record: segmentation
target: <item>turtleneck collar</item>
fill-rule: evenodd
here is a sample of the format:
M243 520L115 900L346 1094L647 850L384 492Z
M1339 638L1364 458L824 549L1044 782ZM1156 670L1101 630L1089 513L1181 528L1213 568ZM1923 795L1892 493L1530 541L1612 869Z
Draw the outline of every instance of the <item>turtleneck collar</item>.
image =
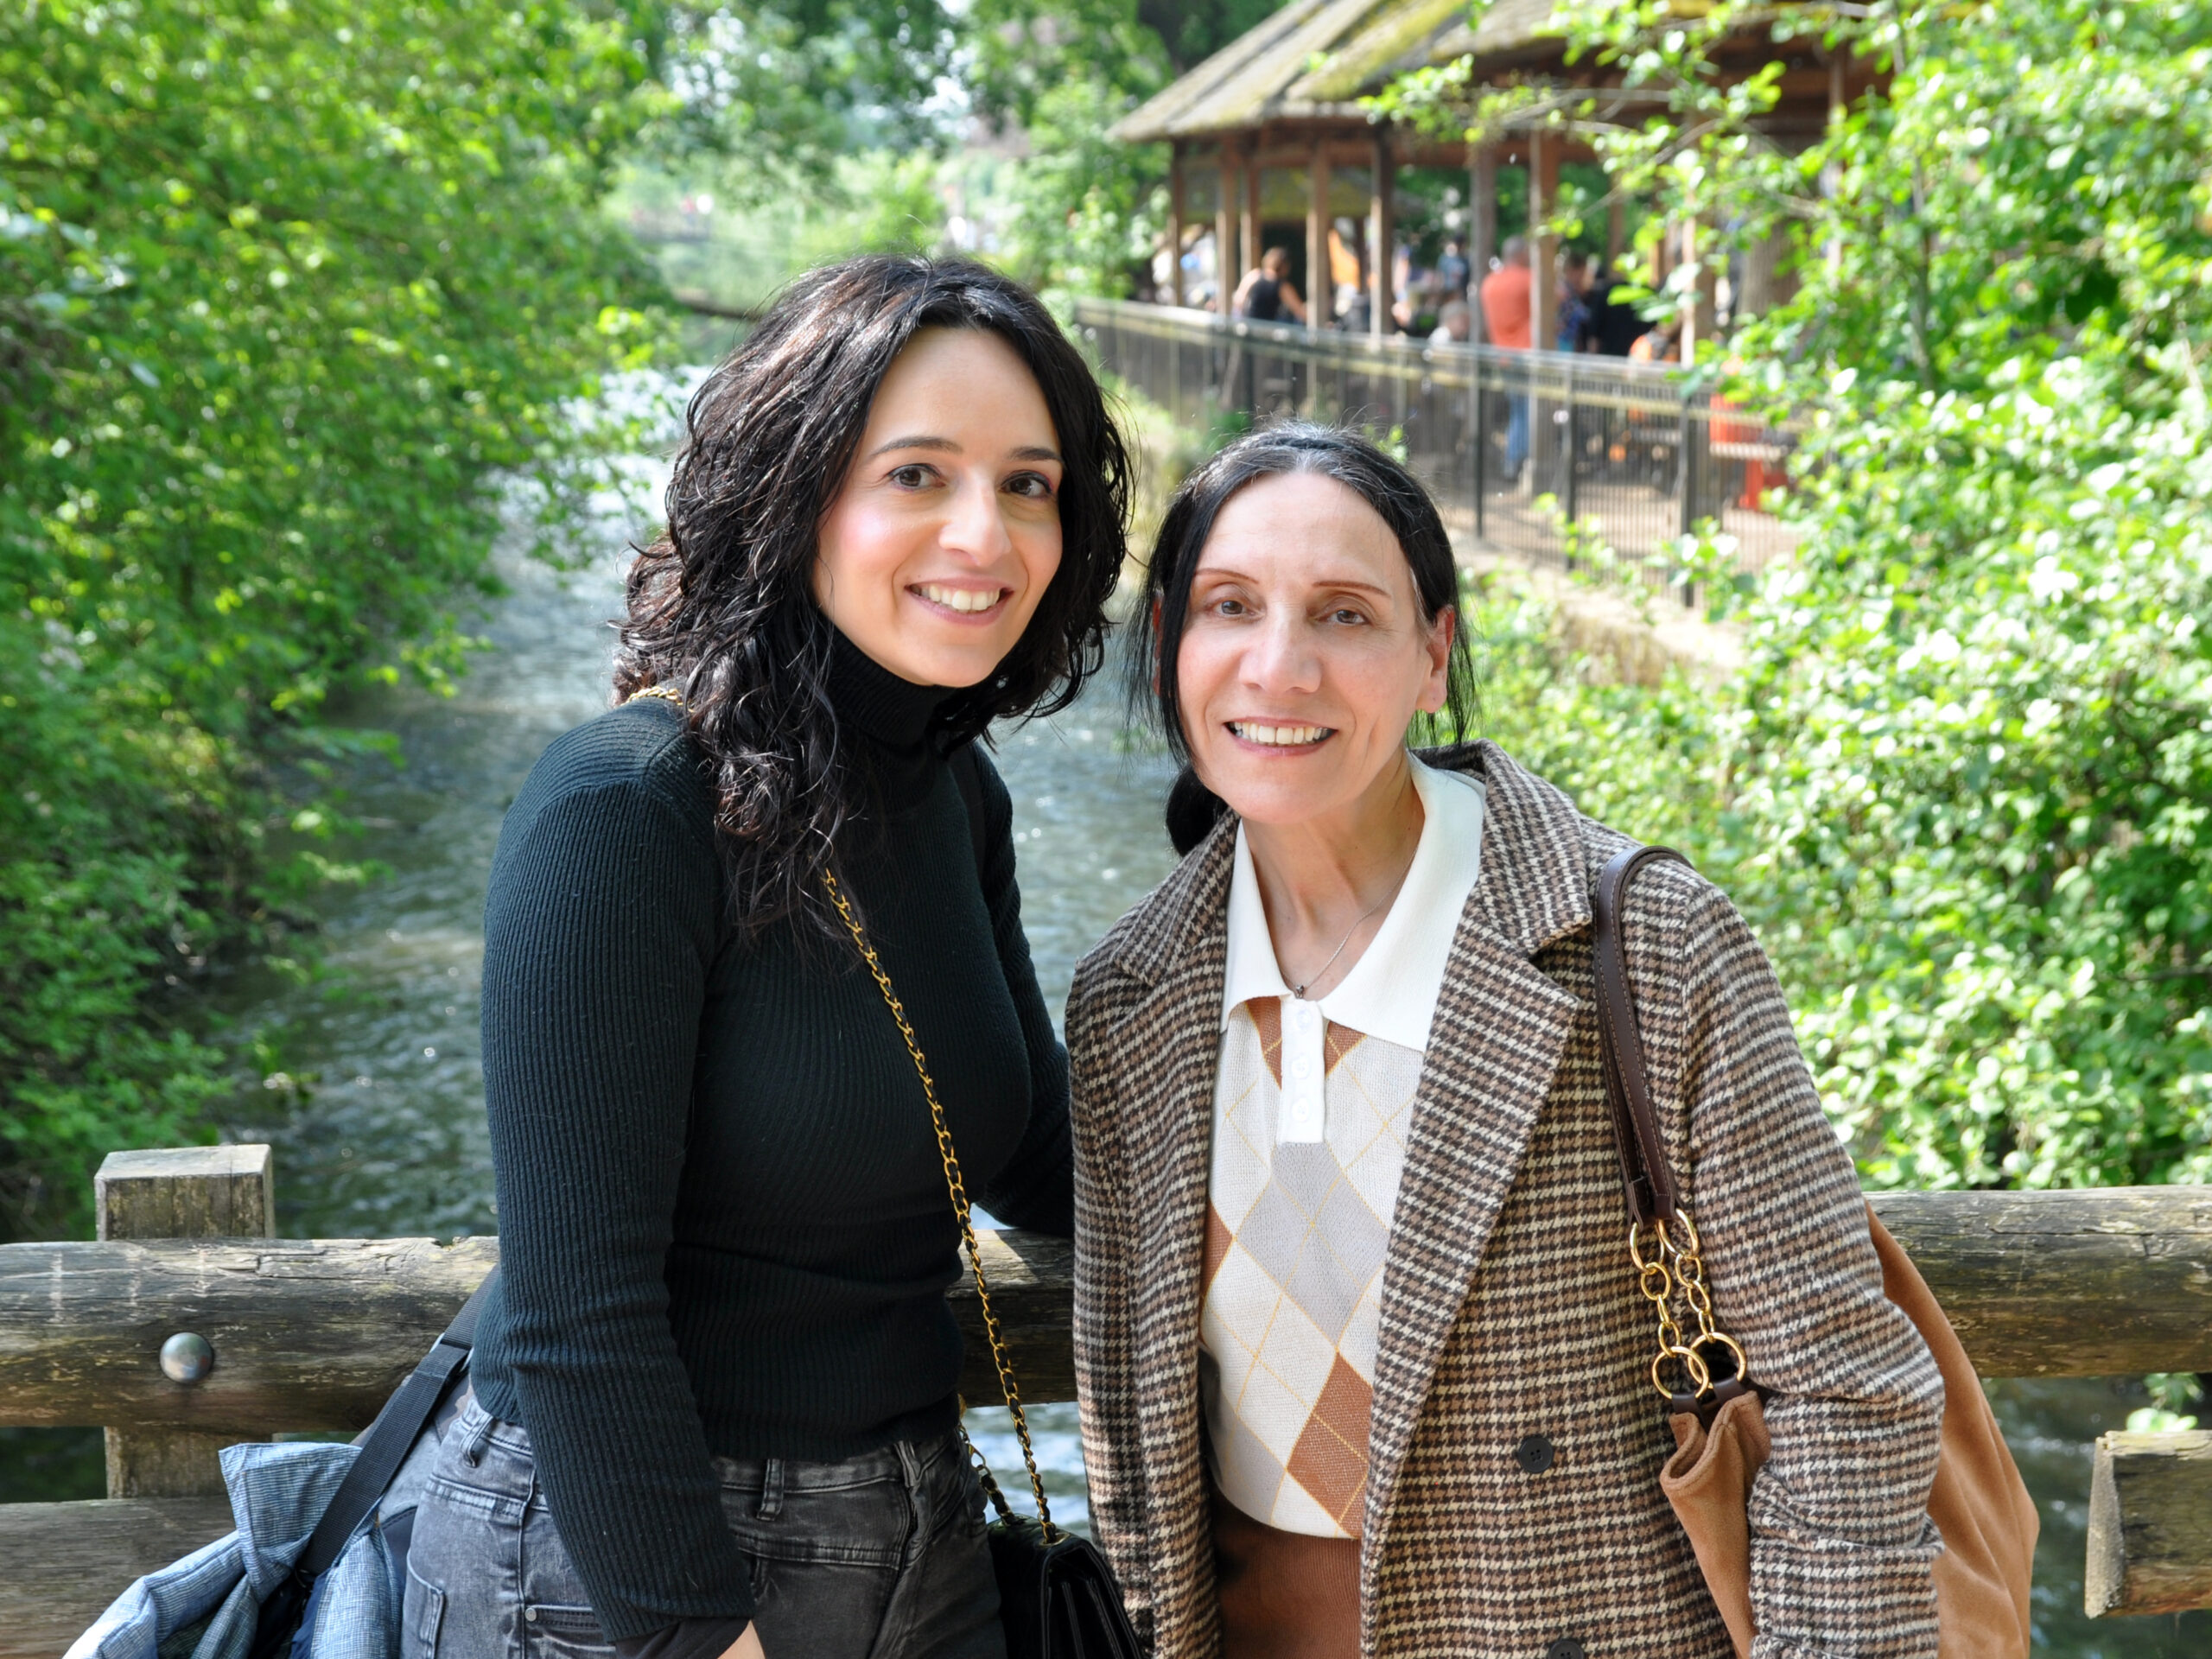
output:
M952 692L949 688L916 685L882 666L834 627L826 689L841 725L849 734L865 740L868 766L892 810L912 804L926 792L930 778L941 758L930 730L931 718Z

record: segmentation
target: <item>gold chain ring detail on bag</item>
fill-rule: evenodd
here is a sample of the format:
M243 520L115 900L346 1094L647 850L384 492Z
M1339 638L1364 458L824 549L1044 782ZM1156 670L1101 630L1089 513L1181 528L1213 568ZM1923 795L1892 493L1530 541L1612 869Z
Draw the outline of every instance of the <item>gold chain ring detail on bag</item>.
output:
M948 1124L921 1049L899 997L833 873L824 869L822 879L830 899L857 946L902 1036L931 1110L948 1188L977 1292L985 1326L1007 1405L1020 1444L1046 1542L1057 1542L1060 1535L1051 1519L1018 1388L989 1299L987 1282L970 1217L970 1207ZM960 1432L983 1485L1002 1517L1011 1518L1010 1510L984 1459L967 1438L964 1424Z
M1715 1392L1712 1370L1703 1351L1713 1347L1726 1349L1733 1360L1732 1377L1745 1376L1746 1362L1742 1345L1716 1325L1705 1280L1700 1239L1688 1211L1678 1207L1674 1218L1681 1236L1664 1219L1650 1222L1656 1249L1647 1258L1643 1236L1643 1224L1632 1224L1628 1240L1629 1255L1638 1274L1639 1288L1654 1307L1659 1343L1649 1368L1654 1388L1663 1396L1674 1400L1679 1392L1667 1386L1662 1373L1670 1358L1681 1365L1694 1398L1704 1399ZM1694 1317L1698 1332L1686 1343L1672 1307L1677 1293Z

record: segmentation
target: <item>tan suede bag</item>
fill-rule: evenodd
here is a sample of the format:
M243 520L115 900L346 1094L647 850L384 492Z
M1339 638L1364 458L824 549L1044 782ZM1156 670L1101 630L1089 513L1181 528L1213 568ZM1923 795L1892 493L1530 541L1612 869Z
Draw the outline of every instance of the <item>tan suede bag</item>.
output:
M1654 1384L1665 1397L1678 1449L1662 1468L1661 1485L1684 1528L1740 1659L1748 1659L1756 1631L1750 1595L1749 1491L1770 1449L1760 1396L1739 1345L1714 1325L1694 1227L1684 1208L1652 1106L1625 966L1622 899L1637 868L1656 858L1686 861L1670 849L1644 846L1618 855L1601 872L1592 899L1597 997L1608 1089L1630 1217L1630 1256L1658 1319L1661 1347L1650 1367ZM1912 1262L1869 1208L1866 1219L1889 1299L1910 1319L1929 1347L1946 1387L1939 1460L1928 1510L1945 1546L1935 1567L1942 1659L2025 1659L2030 1649L2030 1585L2039 1518L1962 1345ZM1677 1309L1694 1326L1686 1338Z

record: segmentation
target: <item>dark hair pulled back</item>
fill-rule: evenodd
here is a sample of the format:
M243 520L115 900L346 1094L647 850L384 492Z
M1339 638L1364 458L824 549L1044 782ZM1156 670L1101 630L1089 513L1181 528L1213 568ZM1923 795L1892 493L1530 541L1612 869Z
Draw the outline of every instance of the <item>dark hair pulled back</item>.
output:
M1407 560L1426 621L1458 607L1459 575L1446 531L1429 494L1404 467L1357 432L1306 422L1286 422L1254 431L1232 442L1187 475L1166 510L1147 569L1142 613L1150 625L1131 628L1128 690L1133 712L1148 715L1183 766L1169 793L1166 812L1167 830L1179 855L1201 842L1226 809L1192 768L1180 702L1178 662L1196 569L1222 510L1238 492L1265 478L1296 474L1330 477L1367 502L1389 527ZM1472 658L1462 617L1450 648L1445 709L1428 724L1453 739L1471 733L1478 711Z
M667 531L633 562L613 670L616 701L657 683L680 687L717 804L716 817L735 920L749 931L798 915L842 938L821 890L840 829L856 811L861 784L841 761L836 720L825 685L835 629L812 596L819 528L852 466L877 391L896 357L920 329L984 329L1005 340L1036 378L1062 450L1062 561L1021 638L990 677L948 698L936 715L936 735L947 752L982 735L995 719L1050 713L1071 702L1103 660L1105 613L1124 555L1130 464L1093 375L1045 308L1020 284L970 261L867 256L819 269L796 280L693 397L666 501Z

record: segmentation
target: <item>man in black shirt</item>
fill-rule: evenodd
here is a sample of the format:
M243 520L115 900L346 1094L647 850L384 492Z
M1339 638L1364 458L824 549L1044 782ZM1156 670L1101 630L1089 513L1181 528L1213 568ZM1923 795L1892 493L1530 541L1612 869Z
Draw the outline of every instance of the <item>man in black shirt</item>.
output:
M1586 321L1577 349L1625 359L1634 341L1649 327L1634 307L1614 298L1616 292L1626 285L1622 278L1604 271L1585 296Z

